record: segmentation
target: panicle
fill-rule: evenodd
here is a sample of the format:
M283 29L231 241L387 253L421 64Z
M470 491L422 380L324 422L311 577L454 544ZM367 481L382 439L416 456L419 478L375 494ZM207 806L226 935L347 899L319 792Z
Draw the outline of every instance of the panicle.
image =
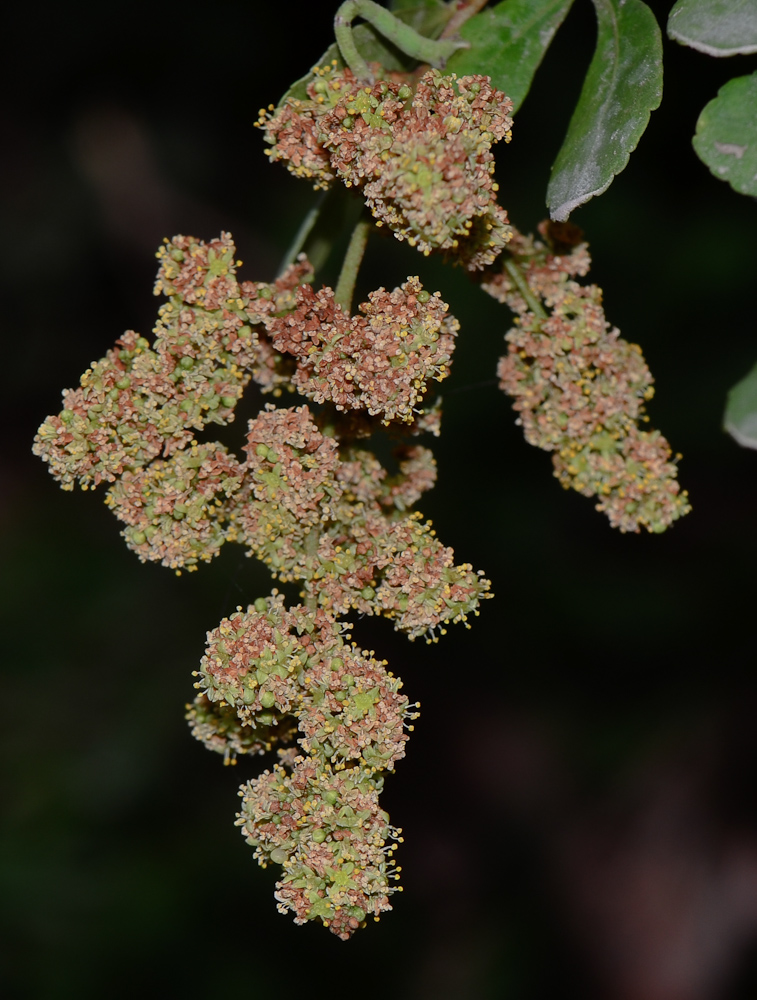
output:
M296 924L318 920L345 941L370 917L392 909L388 897L400 888L394 884L400 871L393 864L394 843L402 832L390 825L388 815L379 807L378 797L384 782L373 770L355 767L335 773L316 758L297 757L290 774L279 764L241 787L242 805L237 822L262 866L270 862L283 865L285 873L276 885L275 897L281 913L293 912Z
M309 83L306 98L289 96L275 112L263 112L258 124L264 128L271 158L282 160L295 175L314 180L315 187L329 187L337 177L347 186L359 189L376 220L425 254L442 250L473 272L493 262L512 236L506 211L497 204L492 145L501 140L510 141L512 101L491 85L490 77L445 75L434 69L424 74L413 91L413 77L394 73L370 86L361 86L349 69L339 70L333 65L316 71L316 78Z
M200 430L210 423L225 424L233 420L234 409L251 376L274 392L286 376L276 370L275 354L262 326L263 318L292 304L292 288L313 276L311 267L303 258L273 285L238 284L235 275L235 245L226 233L208 243L180 235L158 249L159 269L154 291L169 296L160 310L153 343L129 330L105 356L84 373L78 388L64 392L64 409L56 416L48 417L37 432L33 452L49 463L51 473L69 490L78 479L83 488L114 481L126 471L134 472L160 456L166 458L193 441L193 430Z
M638 346L627 342L606 322L599 287L579 285L572 276L587 274L590 256L576 227L546 222L539 228L548 244L517 234L508 255L520 270L529 291L528 296L506 269L482 281L482 287L517 313L515 325L507 334L508 352L497 365L501 388L512 397L528 443L552 452L555 473L563 486L600 499L596 509L607 514L612 526L625 531L662 531L690 510L685 491L681 493L669 444L660 433L640 431L639 421L646 421L645 404L653 396L652 377ZM535 311L534 301L547 307Z
M436 481L436 464L428 447L404 444L395 449L396 469L391 475L372 453L354 444L383 424L411 435L439 431L440 406L426 401L430 382L447 377L458 326L439 294L430 295L415 276L391 292L379 287L352 317L335 303L332 289L312 290L313 269L303 254L275 282L237 282L234 242L224 233L211 243L180 235L161 247L155 291L168 297L159 311L153 344L129 330L64 398L64 411L43 423L34 446L66 489L110 482L105 501L124 524L123 538L141 560L157 560L179 572L213 558L227 541L238 541L266 563L276 579L299 582L304 603L287 608L279 592L231 614L210 631L186 717L194 737L229 762L279 747L280 764L242 787L243 807L237 820L260 862L284 865L275 893L280 911L293 913L297 923L316 918L345 940L371 915L387 910L399 869L392 867L393 842L399 835L377 803L384 777L402 757L417 714L384 662L354 645L342 616L352 610L386 616L410 636L434 640L448 622L465 621L488 594L490 584L444 546L412 506ZM242 462L218 442L199 442L193 432L232 420L237 402L250 379L275 396L294 388L324 408L316 417L307 405L279 409L269 403L249 424ZM315 81L310 98L330 89L329 110L341 101L336 71Z
M467 564L455 565L453 551L440 543L429 523L407 510L413 498L432 483L436 468L427 449L413 449L405 455L398 476L389 478L376 459L352 448L345 449L345 462L337 458L335 443L319 431L307 407L267 411L250 423L247 475L236 503L234 516L240 540L265 562L280 581L301 581L304 595L334 615L345 614L351 610L388 617L411 638L423 635L434 638L434 628L464 620L488 594L489 584ZM307 451L324 455L317 468L307 469Z

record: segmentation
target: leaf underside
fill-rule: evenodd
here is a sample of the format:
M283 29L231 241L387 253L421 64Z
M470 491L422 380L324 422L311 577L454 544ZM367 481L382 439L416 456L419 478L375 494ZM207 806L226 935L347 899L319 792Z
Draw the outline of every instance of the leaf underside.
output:
M667 32L669 37L680 43L715 57L724 57L739 54L749 54L757 52L757 3L753 0L679 0L672 9L668 19Z
M649 121L651 112L660 105L662 94L662 42L659 27L650 9L640 0L594 0L598 22L597 46L564 142L553 166L547 194L547 202L552 219L564 222L573 210L593 197L604 192L626 165Z
M572 5L573 0L505 0L492 8L486 9L464 23L460 32L462 38L470 43L470 48L456 51L447 62L447 70L462 75L481 73L490 76L494 85L505 93L513 102L513 110L517 111L528 93L535 73L553 37Z
M726 181L741 194L757 196L757 72L748 76L734 78L720 88L717 97L708 103L702 111L697 122L693 145L698 156L716 177Z
M728 394L726 408L724 416L724 428L741 446L750 448L757 449L757 365L748 375L733 387Z

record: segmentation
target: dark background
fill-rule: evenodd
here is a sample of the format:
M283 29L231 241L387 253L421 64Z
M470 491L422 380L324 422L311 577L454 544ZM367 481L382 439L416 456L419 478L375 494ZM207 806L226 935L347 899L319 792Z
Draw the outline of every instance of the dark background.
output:
M547 455L527 446L492 378L510 316L462 277L388 239L370 244L359 292L415 274L442 292L463 324L437 453L440 483L421 506L457 557L485 570L496 591L469 633L458 626L438 646L410 645L384 622L357 621L356 640L386 658L424 708L406 758L387 781L386 806L406 837L399 857L405 890L391 913L344 944L319 927L297 928L273 909L274 872L259 870L234 824L237 785L262 766L256 759L229 769L190 738L182 716L207 631L235 607L269 591L267 574L230 545L212 565L179 578L128 553L100 496L61 493L29 448L36 428L83 371L127 327L148 333L154 321L154 252L164 235L234 233L244 265L241 277L269 280L314 193L265 158L254 120L330 43L331 4L134 4L116 0L93 13L79 5L19 4L9 16L2 120L4 444L1 472L3 656L0 860L0 989L7 998L100 998L155 991L164 996L321 996L621 1000L738 1000L757 991L757 684L754 669L757 460L720 430L725 393L754 364L754 204L711 176L689 146L698 112L728 78L755 70L755 58L714 60L665 41L666 94L631 162L605 195L573 214L590 240L609 320L642 346L657 381L650 416L684 458L679 470L695 511L663 536L615 534L588 499L560 490ZM516 120L513 143L497 151L502 201L519 227L530 230L543 216L547 179L594 47L594 15L588 0L577 0ZM654 4L663 25L669 3Z

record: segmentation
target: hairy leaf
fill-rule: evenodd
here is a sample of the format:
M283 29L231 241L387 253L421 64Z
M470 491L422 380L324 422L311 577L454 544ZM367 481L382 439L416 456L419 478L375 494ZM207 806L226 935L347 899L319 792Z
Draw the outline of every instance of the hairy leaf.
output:
M737 383L728 393L727 402L724 418L724 428L741 446L757 449L757 366L755 366L746 377Z
M697 122L693 145L697 154L715 176L728 182L738 193L757 196L757 72L748 76L734 78L720 88L717 97L704 107Z
M669 16L667 31L670 38L712 56L720 57L757 52L757 3L753 0L678 0Z
M564 142L553 167L547 194L547 201L552 219L564 222L574 209L607 189L616 175L624 169L648 123L651 111L659 106L662 94L662 42L659 28L652 12L641 0L594 0L598 21L597 46Z
M528 93L535 73L554 35L571 7L573 0L505 0L503 2L474 16L464 23L460 31L461 37L470 43L470 49L455 52L447 62L447 70L461 75L477 73L489 75L494 85L508 95L516 112Z

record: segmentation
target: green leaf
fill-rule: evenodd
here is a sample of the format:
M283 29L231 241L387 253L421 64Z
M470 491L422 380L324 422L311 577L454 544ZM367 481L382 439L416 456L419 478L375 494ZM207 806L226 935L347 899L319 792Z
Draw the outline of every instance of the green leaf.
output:
M379 62L386 70L406 72L415 68L418 62L410 58L389 42L371 24L361 23L352 28L353 36L359 52L367 62ZM452 12L443 5L428 3L417 0L411 4L409 1L394 11L396 17L415 28L418 32L432 38L438 38ZM303 100L307 98L306 86L313 79L315 66L321 67L335 60L338 67L343 68L344 62L335 41L303 77L294 82L278 102L278 107L290 98Z
M447 5L441 0L398 0L394 0L390 5L390 10L399 18L425 36L437 39L454 12L454 5Z
M668 36L680 43L712 56L720 57L757 52L757 3L753 0L678 0L670 13L667 28Z
M734 78L720 88L717 97L705 106L698 119L693 144L696 153L716 177L727 181L738 193L757 196L757 72L748 76Z
M446 69L459 75L479 73L490 76L494 85L508 95L517 111L528 93L535 73L554 35L571 7L573 0L505 0L503 2L474 16L464 23L460 32L461 37L470 43L470 49L456 51L448 60Z
M735 385L728 394L726 408L724 416L724 429L742 446L757 449L757 364L747 376Z
M598 21L597 46L564 142L553 165L547 196L551 217L558 221L565 221L574 209L607 189L616 175L624 169L648 123L651 111L660 105L662 94L662 42L659 28L652 12L641 0L594 0Z

